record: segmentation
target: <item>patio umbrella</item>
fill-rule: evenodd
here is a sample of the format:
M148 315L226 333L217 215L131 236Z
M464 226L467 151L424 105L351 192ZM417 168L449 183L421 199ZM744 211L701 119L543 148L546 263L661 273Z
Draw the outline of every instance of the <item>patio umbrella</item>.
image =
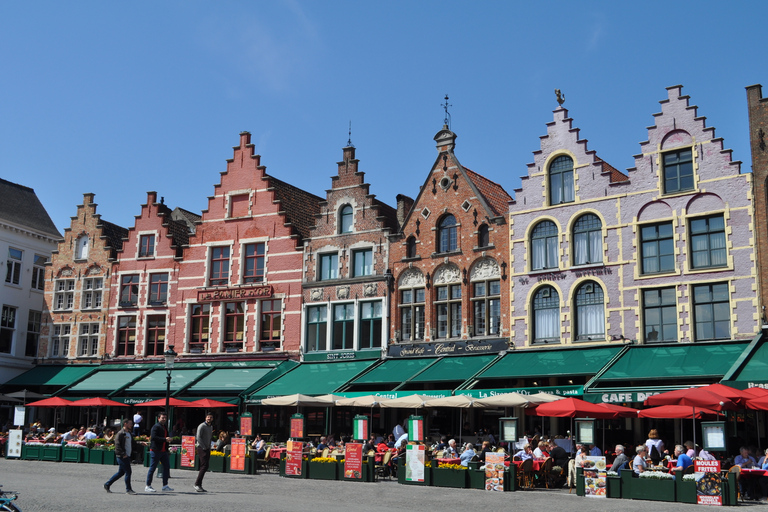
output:
M595 404L571 397L552 402L539 404L529 414L534 414L538 416L559 417L568 417L572 418L579 417L604 418L617 418L620 413L602 406L601 404Z
M281 406L306 406L323 407L329 405L328 400L302 394L294 394L292 395L288 395L263 399L262 402L263 405Z
M528 400L533 404L543 403L547 403L556 401L564 399L565 397L548 393L540 392L527 396Z
M32 407L58 407L72 405L74 404L74 402L58 397L52 397L34 402L27 404L27 406Z
M18 403L22 403L22 400L4 395L0 394L0 402Z
M413 394L383 402L379 405L383 408L412 408L416 409L425 407L426 400L427 401L435 398L434 397L425 395Z
M460 444L463 440L461 435L462 429L463 409L473 407L476 401L476 400L465 395L456 395L440 398L435 398L425 401L425 407L445 407L458 408L460 413L459 422Z
M712 392L725 397L740 405L743 405L753 396L745 392L719 383L716 383L700 388Z
M195 407L200 408L224 408L237 407L237 405L225 402L205 398L195 401L188 402L184 405L178 407L184 407L191 408Z
M763 388L759 387L753 387L741 391L746 395L752 398L758 398L768 396L768 389Z
M386 397L373 395L366 395L364 396L357 397L339 398L336 402L336 406L353 407L373 407L379 405L384 402L391 400L392 399Z
M527 407L532 404L528 396L513 392L511 393L505 393L475 400L474 406L482 408L507 407Z
M46 396L41 394L27 390L28 389L24 389L16 392L6 393L6 396L13 398L18 398L22 400L26 405L26 401L32 399L38 399L43 398Z
M626 407L608 403L604 403L600 404L597 404L609 410L617 413L619 415L616 417L627 418L632 418L637 417L639 411L637 409Z
M99 407L114 406L123 407L127 407L126 404L103 398L87 398L89 399L78 400L71 403L72 406L81 407L95 406Z
M670 419L684 419L691 418L692 414L691 407L674 405L664 405L641 410L638 411L638 417L643 418ZM706 415L718 415L717 411L702 408L700 409L696 409L696 418L700 419Z
M313 397L318 400L326 402L326 405L331 406L336 405L337 401L345 397L340 396L332 394L328 394L324 395Z

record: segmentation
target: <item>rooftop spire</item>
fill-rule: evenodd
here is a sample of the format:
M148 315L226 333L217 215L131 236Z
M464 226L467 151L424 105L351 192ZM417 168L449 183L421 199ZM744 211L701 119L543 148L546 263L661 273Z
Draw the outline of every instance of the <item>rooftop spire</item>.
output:
M445 103L441 105L444 109L445 113L444 124L450 131L450 129L451 116L447 109L453 105L448 103L449 98L448 94L446 94L444 100L445 98Z
M351 139L351 120L349 121L349 125L348 138L347 147L356 147L352 144Z

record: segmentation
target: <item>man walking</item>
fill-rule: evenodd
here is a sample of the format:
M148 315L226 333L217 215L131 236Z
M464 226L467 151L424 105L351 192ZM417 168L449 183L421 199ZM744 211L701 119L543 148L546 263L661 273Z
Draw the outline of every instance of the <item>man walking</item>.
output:
M123 422L123 428L115 435L115 455L119 468L117 472L105 483L103 487L107 493L111 493L110 486L122 476L125 475L126 493L134 495L136 492L132 490L131 479L132 472L131 465L132 439L131 434L133 423L131 419L125 419Z
M169 435L167 427L167 414L161 411L158 415L158 422L152 427L150 437L150 464L146 481L145 492L156 492L152 485L153 476L158 463L162 463L163 467L162 477L163 483L162 491L174 491L168 484L168 480L170 475L169 466L169 454L168 449L171 438Z
M212 436L212 427L213 415L209 412L205 416L205 421L198 426L196 433L196 442L199 464L199 471L193 488L198 492L207 492L202 486L203 478L209 467Z

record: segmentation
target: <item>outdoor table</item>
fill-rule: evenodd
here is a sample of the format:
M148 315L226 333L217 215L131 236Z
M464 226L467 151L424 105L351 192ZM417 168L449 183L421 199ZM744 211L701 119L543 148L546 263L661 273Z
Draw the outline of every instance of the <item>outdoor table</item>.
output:
M287 448L271 448L270 450L269 457L270 459L274 458L279 460L285 452Z
M768 476L768 470L759 469L755 468L753 469L749 468L745 468L741 470L741 474L745 476L753 477Z
M462 459L458 458L438 458L433 460L437 461L438 463L447 464L460 464Z
M395 454L396 456L397 450L395 449L391 449L383 452L376 452L374 456L375 460L376 463L379 464L383 462L383 458L386 453L388 452L392 452L394 458Z
M676 464L677 462L677 460L669 460L667 466L667 468L671 470L672 469L678 466Z
M539 471L544 460L541 460L533 459L533 470L535 471ZM524 461L513 461L514 465L521 466Z

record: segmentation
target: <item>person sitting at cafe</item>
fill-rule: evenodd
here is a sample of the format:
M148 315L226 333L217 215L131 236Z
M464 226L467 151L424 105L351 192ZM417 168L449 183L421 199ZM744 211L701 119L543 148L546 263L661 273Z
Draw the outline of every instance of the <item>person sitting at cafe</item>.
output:
M554 465L559 466L564 468L567 466L569 457L568 458L568 454L564 448L554 443L550 443L549 455L553 460Z
M476 453L481 461L485 461L485 454L492 451L491 445L489 441L483 441L480 451Z
M448 446L444 450L443 457L445 458L458 457L458 452L456 443L455 439L451 439L448 442Z
M44 443L45 442L53 441L56 438L57 434L55 428L50 428L48 432L43 439Z
M251 444L251 451L255 454L256 458L263 459L266 453L266 442L262 439L261 435L257 434Z
M395 441L394 447L398 449L399 450L404 448L408 443L408 434L409 433L405 432Z
M757 461L750 454L749 450L746 446L742 446L739 450L740 454L735 457L734 461L734 465L741 467L743 469L752 469L757 467ZM756 479L740 477L739 480L739 485L744 499L752 499L756 494Z
M219 435L218 440L216 446L216 451L223 452L226 450L230 443L229 437L227 432L221 431Z
M636 455L633 460L632 464L634 473L639 474L643 472L647 469L648 465L645 459L648 454L648 449L646 445L640 445L636 447Z
M83 437L84 440L89 440L96 439L97 437L93 427L89 427Z
M111 428L106 428L103 433L102 438L108 443L109 443L113 442L115 434L114 430Z
M625 447L619 444L615 446L616 457L613 462L611 468L613 471L620 472L624 465L627 464L629 459L625 453Z
M317 446L317 452L321 452L327 448L329 448L327 444L326 443L326 438L325 436L321 436L319 442Z
M376 447L375 434L371 434L366 442L363 447L363 453L366 454L371 451L375 451Z
M601 450L597 445L593 445L590 451L589 455L598 457L603 455Z
M471 443L466 443L465 448L462 452L460 458L460 462L462 466L468 467L469 462L476 454L474 449L474 445Z
M656 429L649 430L648 438L645 444L647 448L649 457L650 457L654 464L658 464L662 457L665 451L665 447L663 441L659 437L658 433Z
M71 430L63 435L62 436L62 440L67 441L77 441L78 439L78 429L76 428L72 428Z
M395 436L392 434L388 434L386 443L389 448L394 448L394 443L395 445L396 440Z
M672 472L680 471L684 471L693 464L693 460L685 453L685 447L682 445L676 445L675 447L674 454L677 459L676 466L672 468Z
M533 450L534 457L538 459L542 459L549 456L548 450L547 452L548 447L547 442L542 440L538 443L537 447Z
M530 445L526 443L523 448L523 449L514 454L514 459L524 461L528 459L532 459L534 457L533 452Z
M439 443L437 444L436 449L438 451L443 450L448 447L448 440L447 436L442 436Z
M686 455L692 459L696 457L697 455L696 447L694 443L690 440L685 442L683 445L686 449Z

